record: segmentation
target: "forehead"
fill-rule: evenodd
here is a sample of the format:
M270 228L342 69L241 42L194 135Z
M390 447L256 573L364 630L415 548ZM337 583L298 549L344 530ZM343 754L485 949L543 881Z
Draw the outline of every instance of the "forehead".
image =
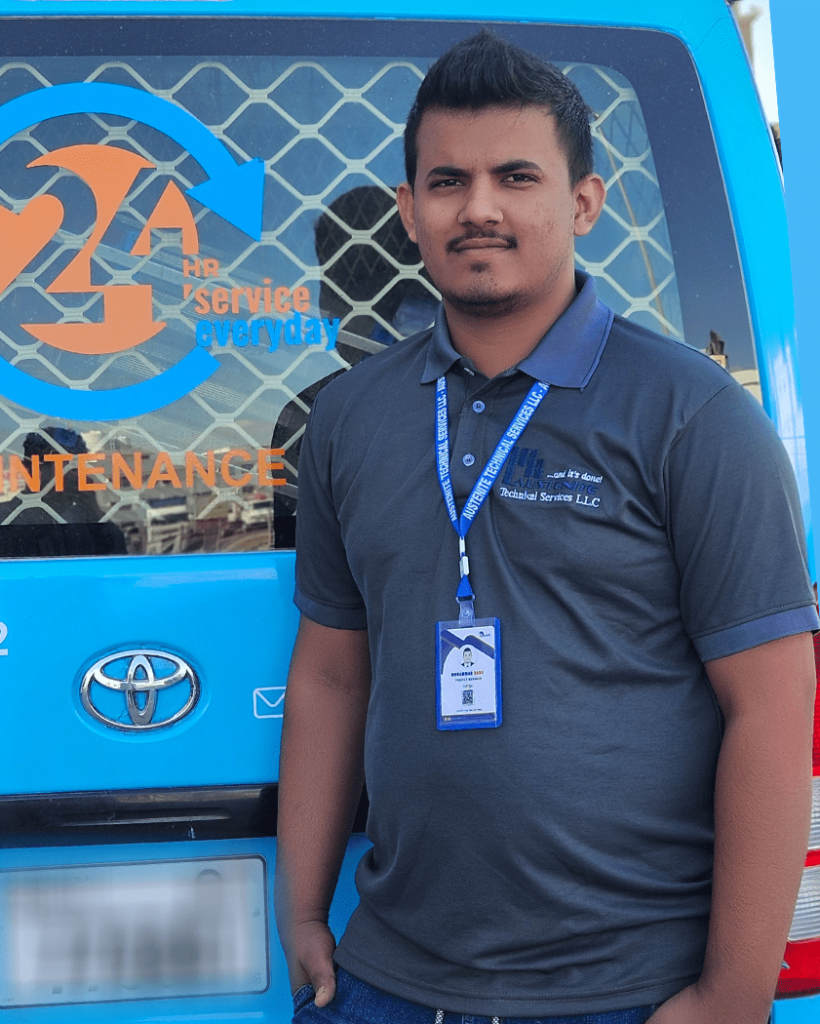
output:
M468 170L480 166L499 166L511 160L529 160L546 167L558 163L567 165L566 155L557 135L555 118L550 109L542 106L490 106L479 110L430 108L423 114L417 134L418 173L425 175L430 168L441 165L463 167Z

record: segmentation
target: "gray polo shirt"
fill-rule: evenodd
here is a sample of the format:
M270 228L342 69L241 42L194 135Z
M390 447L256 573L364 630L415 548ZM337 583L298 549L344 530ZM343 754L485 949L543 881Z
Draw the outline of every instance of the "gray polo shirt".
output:
M366 736L366 774L371 803L368 834L374 845L357 870L361 901L336 952L341 966L377 987L427 1006L476 1014L511 1016L578 1014L662 1001L700 975L710 906L714 776L723 723L702 662L818 626L806 569L800 510L790 464L763 409L721 368L702 354L617 317L597 300L591 279L579 274L576 300L519 366L488 381L454 351L441 314L434 328L375 356L324 388L313 407L300 456L296 602L304 614L327 627L369 630L373 677ZM452 482L459 509L535 378L552 386L513 450L467 536L477 614L501 621L504 721L500 728L444 732L436 730L435 623L456 618L457 538L446 512L434 465L434 390L438 375L448 376Z

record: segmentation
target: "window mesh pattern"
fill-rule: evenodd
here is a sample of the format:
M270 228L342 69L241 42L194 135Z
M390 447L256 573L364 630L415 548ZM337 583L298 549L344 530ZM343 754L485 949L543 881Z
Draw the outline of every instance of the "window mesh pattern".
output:
M0 63L0 103L46 86L75 81L108 82L145 90L181 106L207 125L239 164L258 157L266 163L263 232L258 243L195 201L189 202L199 239L198 258L215 260L219 270L204 278L185 271L179 230L153 230L149 255L130 254L169 180L183 191L206 180L204 170L175 140L135 120L91 113L53 118L33 125L0 146L0 205L19 215L36 196L55 195L65 208L64 223L0 296L0 357L32 377L66 388L95 391L128 386L167 370L195 346L198 323L254 318L246 303L218 316L195 298L197 288L236 290L302 286L309 291L309 317L339 323L335 347L283 338L279 347L213 343L209 350L221 366L190 394L153 414L108 423L69 423L4 402L0 406L1 451L23 457L35 451L74 455L82 451L105 453L104 489L77 492L69 473L59 494L54 478L41 481L40 490L10 489L8 459L0 523L40 527L69 523L111 523L128 552L261 549L275 543L273 516L294 511L300 439L310 404L320 384L369 354L430 324L437 296L395 214L394 187L403 179L403 122L428 62L378 58L233 58L206 60L143 57L127 60L48 58ZM682 336L680 307L664 213L644 122L634 92L623 77L600 66L566 64L593 112L596 168L608 185L607 205L595 232L578 241L578 264L595 277L600 295L615 311L679 340ZM92 256L93 286L147 284L153 288L154 319L167 327L135 348L97 357L60 350L33 338L21 325L103 319L101 293L48 293L47 288L87 241L95 225L96 207L87 185L68 170L27 164L60 148L91 143L129 150L156 166L141 170ZM158 473L151 487L111 486L110 455L142 453L148 467L159 452L167 452L180 477L186 451L206 456L269 447L273 430L275 447L283 449L285 486L273 489L238 481L252 468L238 456L211 486L197 477L188 489L176 487L173 473Z

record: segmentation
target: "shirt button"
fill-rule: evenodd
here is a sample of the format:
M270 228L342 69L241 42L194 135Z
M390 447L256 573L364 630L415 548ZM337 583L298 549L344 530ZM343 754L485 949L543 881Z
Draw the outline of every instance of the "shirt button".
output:
M463 456L462 461L465 466L472 466L475 462L475 455L468 453Z
M473 402L472 407L475 413L479 414L483 412L485 408L485 403L479 400Z

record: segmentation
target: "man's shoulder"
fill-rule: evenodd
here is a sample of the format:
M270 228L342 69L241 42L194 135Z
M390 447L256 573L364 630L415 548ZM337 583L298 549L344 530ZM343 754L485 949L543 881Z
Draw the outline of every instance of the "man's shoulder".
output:
M724 368L702 351L682 340L661 334L616 314L614 316L607 347L612 346L620 357L629 360L636 369L646 363L657 369L668 368L669 372L680 373L724 386L733 379Z
M634 400L639 401L643 391L653 405L659 407L669 404L676 407L683 403L691 413L718 393L725 390L741 392L745 390L728 371L705 353L678 339L665 336L617 315L615 315L602 362L603 376L618 386L627 387Z
M600 400L607 409L614 403L617 409L627 410L627 422L634 423L636 414L644 437L658 437L665 451L700 444L699 459L720 461L730 450L750 452L762 460L765 452L776 452L778 460L783 454L782 444L774 424L759 401L722 366L705 353L675 339L666 337L616 316L607 348L609 354L608 371L601 375L602 388Z

